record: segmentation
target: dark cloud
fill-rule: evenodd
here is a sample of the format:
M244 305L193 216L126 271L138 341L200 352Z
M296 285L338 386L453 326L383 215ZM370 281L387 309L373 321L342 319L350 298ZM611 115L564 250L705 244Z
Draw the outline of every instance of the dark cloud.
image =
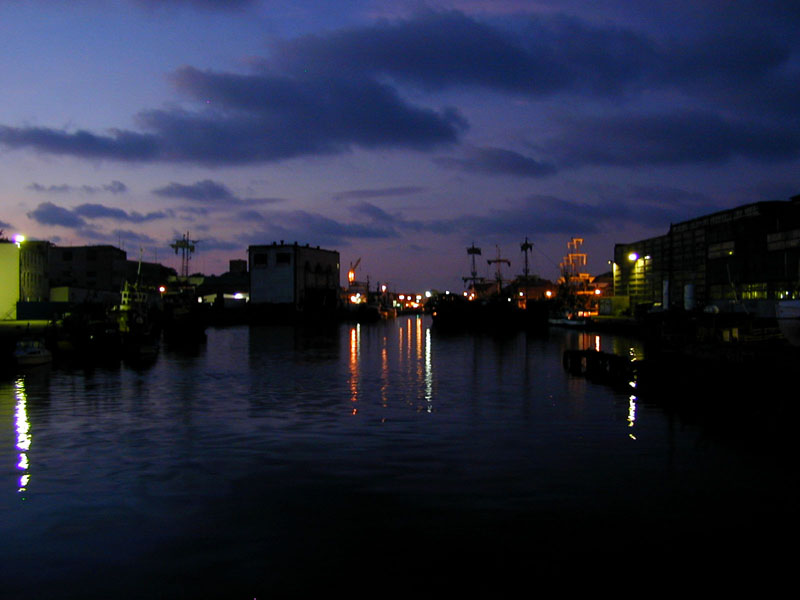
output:
M0 229L12 229L13 227L13 225L4 221L0 220Z
M275 42L267 66L290 71L312 69L319 73L334 72L357 76L389 76L433 88L473 86L538 95L579 87L605 90L618 87L639 76L647 59L654 51L650 42L634 33L609 27L597 27L566 17L532 17L522 32L512 33L476 20L459 12L422 12L413 18L320 35L310 35L287 41Z
M383 225L352 223L344 223L334 219L305 211L291 211L283 214L278 223L288 230L293 231L308 231L313 237L317 235L330 239L363 239L396 237L397 233L393 228Z
M467 158L442 157L434 159L436 163L445 168L452 168L471 173L476 173L498 175L508 175L538 178L549 176L557 172L555 165L539 161L511 150L499 148L474 148L467 150Z
M333 198L337 200L362 199L379 198L387 197L404 196L418 194L426 190L425 188L417 186L401 186L399 187L392 187L372 189L364 189L350 190L339 192L333 195Z
M351 210L354 214L367 217L371 222L392 223L402 220L400 217L391 215L386 211L370 203L363 202L351 207Z
M800 129L784 124L769 125L756 120L743 121L726 119L712 112L684 110L661 114L631 114L572 119L564 122L561 135L549 141L548 149L564 166L601 165L632 166L641 165L674 165L692 163L720 163L736 157L760 160L782 160L796 158L800 149Z
M546 161L502 148L468 148L466 156L438 159L441 165L483 173L543 177L570 166L717 163L737 157L760 160L796 157L800 132L794 116L800 97L800 46L789 23L796 23L797 10L770 9L760 17L755 3L746 2L717 13L704 5L696 11L715 14L712 27L686 26L670 37L651 27L650 31L546 11L523 18L483 21L459 12L422 12L408 18L273 42L270 53L248 74L205 71L188 65L175 71L170 79L192 107L145 110L136 115L139 132L114 129L104 133L0 125L0 146L91 159L176 162L210 165L236 165L346 152L356 148L430 150L460 143L469 124L455 108L433 108L418 101L418 91L480 89L560 103L552 108L556 116L568 107L574 113L548 145ZM246 2L223 3L210 0L184 0L183 4L215 8L243 6ZM643 99L651 109L647 115L631 107ZM728 9L751 18L731 19ZM681 15L694 10L693 5L681 4ZM404 93L413 85L413 96Z
M368 79L347 79L340 76L272 75L241 75L206 72L185 66L174 74L173 80L178 88L195 99L211 103L212 111L204 115L178 115L174 113L152 112L141 116L148 126L166 134L189 154L192 148L182 139L176 126L192 125L188 133L202 131L209 142L223 142L222 150L230 155L229 161L272 160L305 154L339 152L355 145L366 147L405 147L424 149L456 141L466 122L454 111L437 112L405 103L393 87ZM214 155L214 148L201 148L202 155ZM247 139L240 137L246 131Z
M41 193L55 193L59 194L77 191L89 194L93 194L101 191L105 191L114 194L119 194L127 192L127 186L123 183L116 180L101 186L92 186L88 185L78 186L74 186L67 184L44 185L39 183L34 182L28 186L30 190Z
M35 182L26 187L33 191L41 193L55 193L60 194L69 192L73 191L74 187L67 184L50 185L46 186Z
M490 209L484 214L468 214L449 219L423 221L407 220L399 215L391 215L376 207L361 205L354 210L359 214L368 216L375 222L389 223L397 230L419 231L446 235L457 234L475 238L557 234L570 236L575 234L588 235L608 231L618 226L633 225L666 229L670 223L683 221L725 206L704 195L667 187L629 186L624 188L615 187L603 189L594 202L582 202L541 194L531 195L506 206Z
M304 155L341 153L355 146L367 148L407 148L422 150L456 142L466 126L464 119L452 108L440 112L410 105L390 86L371 80L319 79L289 76L253 76L204 72L187 67L176 72L173 79L179 89L204 104L204 108L195 112L175 109L142 111L136 118L146 133L116 130L105 136L83 131L71 132L45 128L0 126L0 144L16 149L30 148L40 152L85 158L136 161L187 162L205 164L240 164L281 160Z
M164 212L154 212L143 214L134 211L129 213L124 210L97 204L82 204L72 210L47 202L39 204L35 210L27 213L28 217L43 225L56 225L78 230L82 236L92 239L112 240L118 237L118 232L108 235L90 225L88 220L103 219L132 223L143 223L170 217L172 213Z
M256 210L245 210L237 213L237 219L244 222L249 222L249 223L266 221L264 215L260 212Z
M289 201L285 198L275 197L248 197L240 199L243 204L256 205L270 205L284 203Z
M223 184L212 180L203 180L192 184L171 183L161 188L154 189L152 193L162 197L187 200L206 203L213 203L223 201L232 201L236 199L234 194Z
M129 213L119 208L109 207L99 204L82 204L73 209L74 214L87 219L110 219L120 221L126 221L136 223L140 223L172 217L171 213L161 211L142 214L135 211Z
M152 135L115 130L104 136L85 131L71 132L39 127L18 127L0 126L0 143L14 149L27 148L50 154L67 155L90 159L113 159L127 161L136 161L153 160L159 157L159 141Z
M593 201L575 201L551 195L536 194L488 210L483 214L467 214L447 219L418 220L408 219L399 212L393 213L368 202L360 202L349 207L353 219L347 222L304 211L262 213L254 211L241 212L238 217L256 225L256 230L243 236L244 243L262 244L280 240L287 242L311 240L315 243L333 247L348 246L359 240L402 238L408 232L423 233L479 239L534 236L562 235L566 236L599 234L629 225L667 230L669 223L680 222L717 209L725 208L721 203L704 194L663 186L633 186L615 187L607 186L595 194Z
M626 221L650 227L666 229L669 224L683 221L728 208L728 207L714 198L702 193L666 186L650 186L635 185L626 187L616 186L599 186L597 193L600 204L606 207L604 218L608 220L626 219Z
M362 240L396 238L399 234L397 230L391 223L370 221L366 223L358 222L344 222L320 214L303 211L294 211L262 213L253 213L249 211L239 216L245 216L249 222L263 224L253 232L243 234L243 242L253 244L264 244L282 240L287 243L297 242L303 244L305 240L313 240L315 245L321 245L331 247L348 246L352 240Z
M253 197L241 198L236 195L224 184L213 180L206 179L191 184L171 183L163 187L152 190L153 194L166 198L185 200L200 204L205 204L214 207L222 208L234 205L269 205L283 203L287 199L272 197ZM199 213L197 206L182 209L191 212ZM202 208L202 214L206 214L206 210Z
M143 244L152 245L161 245L157 240L143 233L129 230L115 229L107 236L102 236L108 240L115 240L119 242L126 242L139 245Z
M606 209L586 203L577 203L546 195L533 195L520 202L512 204L505 208L492 209L486 215L467 215L450 220L425 224L427 228L440 231L456 232L473 236L487 236L551 234L556 233L571 235L580 231L583 235L598 232Z
M228 251L243 251L242 240L230 241L212 237L201 237L201 239L196 240L196 249L201 252L217 250ZM175 233L176 238L182 235Z
M113 194L119 194L127 192L127 186L123 183L119 181L115 180L109 184L102 186L103 190L107 191Z
M38 204L36 209L27 213L27 216L37 222L44 225L56 225L71 228L82 228L87 224L80 216L69 210L49 202Z

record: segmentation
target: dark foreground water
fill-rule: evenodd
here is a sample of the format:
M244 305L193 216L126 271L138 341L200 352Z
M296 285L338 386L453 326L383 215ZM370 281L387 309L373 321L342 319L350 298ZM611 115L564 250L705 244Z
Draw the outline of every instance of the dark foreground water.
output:
M589 347L618 352L640 351L624 340L553 329L547 336L445 336L431 330L428 318L404 317L391 322L317 330L277 327L211 329L206 344L195 351L163 349L156 362L149 366L77 367L60 366L7 375L0 382L0 598L268 598L325 594L379 597L446 595L532 595L608 589L648 596L671 588L682 593L757 585L761 593L793 576L797 501L795 464L765 450L760 442L708 431L708 419L686 419L636 396L636 389L614 389L565 374L561 361L563 349Z

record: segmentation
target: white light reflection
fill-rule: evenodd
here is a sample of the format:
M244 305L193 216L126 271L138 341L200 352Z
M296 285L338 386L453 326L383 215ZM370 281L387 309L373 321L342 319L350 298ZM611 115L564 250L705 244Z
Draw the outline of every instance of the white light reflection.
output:
M637 397L632 394L629 398L628 415L627 419L629 428L633 428L636 420L636 403ZM631 432L629 433L629 437L634 440L636 439L635 435Z
M352 411L353 416L357 413L357 408L356 404L358 401L360 345L361 329L360 324L358 324L350 330L350 358L349 362L350 372L350 379L349 384L351 400L353 404Z
M19 493L25 492L30 480L28 452L30 449L32 439L30 431L30 424L27 413L27 396L23 377L15 380L15 396L16 400L15 413L16 441L16 447L20 452L17 467L22 473L19 479L18 490Z
M425 331L425 398L427 402L427 408L429 413L432 412L432 402L433 398L432 385L433 376L431 354L431 331L429 327Z

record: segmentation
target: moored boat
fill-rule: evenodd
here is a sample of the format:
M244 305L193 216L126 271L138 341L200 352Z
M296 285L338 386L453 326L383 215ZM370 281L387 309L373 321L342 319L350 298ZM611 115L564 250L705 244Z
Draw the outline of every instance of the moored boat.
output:
M776 317L780 331L788 342L793 346L800 346L800 300L783 300L776 303Z
M34 366L52 363L52 354L41 340L29 338L25 338L18 341L15 347L13 355L15 361L18 366Z
M139 288L138 284L131 284L126 281L121 294L121 302L115 309L115 315L118 324L123 358L130 358L137 359L143 356L151 357L156 355L158 351L158 345L159 332L155 327L149 311L147 294Z

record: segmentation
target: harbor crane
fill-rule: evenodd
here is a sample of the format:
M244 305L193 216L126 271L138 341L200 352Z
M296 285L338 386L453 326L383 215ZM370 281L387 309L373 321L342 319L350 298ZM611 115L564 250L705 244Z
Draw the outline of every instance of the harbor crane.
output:
M361 261L361 258L359 257L354 264L351 262L347 277L348 277L348 282L351 286L355 281L355 272Z

